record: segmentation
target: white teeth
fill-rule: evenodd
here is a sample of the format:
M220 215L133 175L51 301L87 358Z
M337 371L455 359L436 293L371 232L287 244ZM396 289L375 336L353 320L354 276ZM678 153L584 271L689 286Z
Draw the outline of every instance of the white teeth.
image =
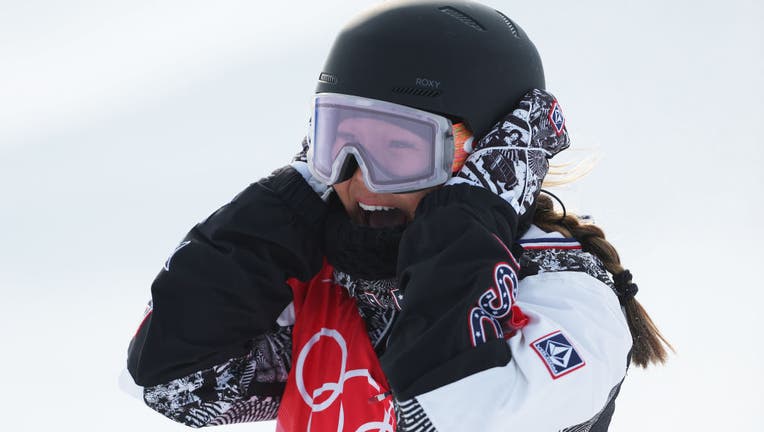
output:
M358 203L361 208L366 211L382 211L391 210L395 208L395 207L378 206L372 205L368 205L358 202L360 203Z

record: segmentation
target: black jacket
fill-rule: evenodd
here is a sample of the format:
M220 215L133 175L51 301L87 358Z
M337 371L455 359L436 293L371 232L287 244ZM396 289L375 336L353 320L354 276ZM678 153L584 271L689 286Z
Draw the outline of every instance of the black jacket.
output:
M191 230L162 269L152 285L152 307L128 348L128 369L137 384L145 388L143 397L150 406L175 420L194 426L273 419L291 362L289 305L293 296L286 279L310 280L323 266L323 226L328 207L296 171L287 167L252 185ZM520 302L517 254L517 217L511 206L487 190L464 185L440 188L424 197L400 244L397 269L398 292L402 295L381 362L399 407L399 430L449 430L454 421L437 406L459 401L437 395L445 388L492 373L520 367L525 360L513 362L512 337L523 330L508 326L514 312L509 306ZM625 352L616 371L606 370L610 381L597 387L593 405L574 417L608 426L610 417L599 410L612 405L620 381L611 377L625 374ZM608 280L589 270L586 283L614 299L607 286ZM549 340L534 348L538 370L545 371L544 349ZM574 353L597 363L587 347L578 347ZM555 336L553 343L575 339L567 333L567 339ZM560 423L567 426L577 424L567 418ZM615 339L626 339L621 327ZM533 352L527 344L515 350ZM546 323L543 312L537 323Z

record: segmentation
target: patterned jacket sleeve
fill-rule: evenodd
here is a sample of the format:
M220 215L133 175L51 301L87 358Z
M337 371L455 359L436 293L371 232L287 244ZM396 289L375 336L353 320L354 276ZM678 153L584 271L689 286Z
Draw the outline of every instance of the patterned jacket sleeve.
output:
M291 325L257 337L253 339L250 351L246 355L228 360L220 364L165 383L143 388L143 397L146 404L154 410L175 421L193 427L199 427L268 420L275 420L291 362Z
M145 317L128 348L128 370L137 385L144 387L144 400L150 407L175 420L194 427L274 418L290 365L291 345L291 326L281 318L291 302L292 292L285 280L292 277L307 281L320 269L323 257L320 233L326 209L323 202L294 169L287 167L252 185L191 230L167 261L152 285L152 301Z
M614 399L625 374L631 337L618 300L608 285L585 271L561 268L527 276L520 281L511 274L518 269L510 250L520 251L502 246L513 242L512 216L495 198L476 189L468 191L449 190L448 186L425 197L417 211L417 218L404 235L398 269L404 296L399 320L394 326L382 363L397 402L398 426L401 431L448 431L481 430L587 431L606 430ZM509 299L516 308L509 308L503 299Z

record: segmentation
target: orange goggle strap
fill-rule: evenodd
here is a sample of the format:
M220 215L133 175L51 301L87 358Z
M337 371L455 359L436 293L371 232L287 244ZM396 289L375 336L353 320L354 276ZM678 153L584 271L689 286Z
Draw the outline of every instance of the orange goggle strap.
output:
M457 123L453 125L453 132L455 148L452 169L452 173L458 172L464 164L469 154L464 148L465 143L473 136L464 123Z

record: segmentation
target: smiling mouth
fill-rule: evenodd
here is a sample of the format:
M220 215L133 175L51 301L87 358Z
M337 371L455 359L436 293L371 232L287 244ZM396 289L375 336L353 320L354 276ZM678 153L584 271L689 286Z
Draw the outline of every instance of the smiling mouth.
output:
M360 214L360 224L374 228L383 228L394 227L406 224L406 214L401 210L394 207L368 205L360 203L358 203Z

